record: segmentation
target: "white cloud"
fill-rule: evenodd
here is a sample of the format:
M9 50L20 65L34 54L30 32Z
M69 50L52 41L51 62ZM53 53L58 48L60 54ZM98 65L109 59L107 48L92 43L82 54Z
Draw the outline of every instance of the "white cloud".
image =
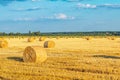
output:
M30 18L26 18L28 17L24 18L17 18L13 20L15 21L34 21L36 19Z
M61 1L72 2L78 2L82 0L47 0L50 1Z
M40 19L45 19L58 20L70 20L75 19L75 17L69 16L63 13L57 13L59 14L55 14L51 16L41 16Z
M33 2L38 1L40 0L32 0Z
M61 13L57 14L53 14L52 16L42 16L35 18L26 17L22 18L23 17L14 19L14 21L36 21L44 19L42 20L46 19L51 20L71 20L75 19L75 17L69 16L65 14Z
M54 17L54 18L59 19L74 19L74 17L68 16L66 14L60 13L59 14L55 14Z
M120 8L120 4L104 4L102 5L98 5L98 7L102 7L111 8L116 8L116 9Z
M43 9L45 8L37 7L34 7L30 8L19 8L12 11L34 11Z
M80 8L96 8L97 6L96 5L86 4L84 4L80 3L76 5Z
M103 8L109 8L116 9L120 9L120 4L104 4L98 5L86 4L78 3L77 6L79 8L90 9Z
M58 19L67 19L68 16L62 13L58 13L60 14L55 14L55 18Z

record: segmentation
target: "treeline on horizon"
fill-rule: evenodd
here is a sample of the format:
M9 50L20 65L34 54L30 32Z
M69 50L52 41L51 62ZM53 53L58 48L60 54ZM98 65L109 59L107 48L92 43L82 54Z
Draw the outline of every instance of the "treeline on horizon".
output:
M88 32L50 32L46 33L48 32L44 33L39 32L41 31L33 32L29 31L28 33L22 33L16 32L18 33L10 32L11 33L0 32L0 36L120 36L120 31L100 31L96 32L98 31Z

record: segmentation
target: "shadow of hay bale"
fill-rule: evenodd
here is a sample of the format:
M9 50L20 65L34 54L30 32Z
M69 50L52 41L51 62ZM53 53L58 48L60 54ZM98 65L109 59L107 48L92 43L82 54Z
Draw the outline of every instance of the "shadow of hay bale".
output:
M95 55L92 57L98 57L107 58L116 59L120 59L120 57L116 56L112 56L104 55Z
M21 57L8 57L6 58L12 60L16 61L23 62L23 58Z

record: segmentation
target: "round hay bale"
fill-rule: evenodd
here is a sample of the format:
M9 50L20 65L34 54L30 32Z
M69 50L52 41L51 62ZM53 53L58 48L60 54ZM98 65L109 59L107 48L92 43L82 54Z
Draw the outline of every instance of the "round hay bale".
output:
M0 41L4 41L5 39L4 38L0 38Z
M115 37L111 37L111 40L115 40L116 38Z
M111 40L110 36L109 38L108 36L107 39Z
M70 37L65 37L67 39Z
M1 40L0 43L0 48L7 48L8 46L8 42L5 40Z
M57 38L56 36L56 39L60 39L59 35Z
M84 38L87 40L88 40L92 39L89 37Z
M34 40L36 40L36 37L34 37Z
M109 40L115 40L117 38L113 37L108 37Z
M55 47L55 42L53 41L47 41L45 42L44 43L44 48L51 48Z
M23 55L23 61L26 62L40 62L40 63L45 61L47 58L47 54L44 48L35 46L29 46L25 48Z
M40 36L39 41L43 41L47 38L45 37L41 37Z
M28 42L33 42L35 39L31 37L32 38L28 38Z

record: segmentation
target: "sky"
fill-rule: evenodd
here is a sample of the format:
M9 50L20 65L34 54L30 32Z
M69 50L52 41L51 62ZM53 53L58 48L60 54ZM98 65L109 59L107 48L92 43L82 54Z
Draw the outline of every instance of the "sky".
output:
M28 32L29 30L31 31L50 32L70 32L97 31L120 31L120 0L0 0L0 32Z

